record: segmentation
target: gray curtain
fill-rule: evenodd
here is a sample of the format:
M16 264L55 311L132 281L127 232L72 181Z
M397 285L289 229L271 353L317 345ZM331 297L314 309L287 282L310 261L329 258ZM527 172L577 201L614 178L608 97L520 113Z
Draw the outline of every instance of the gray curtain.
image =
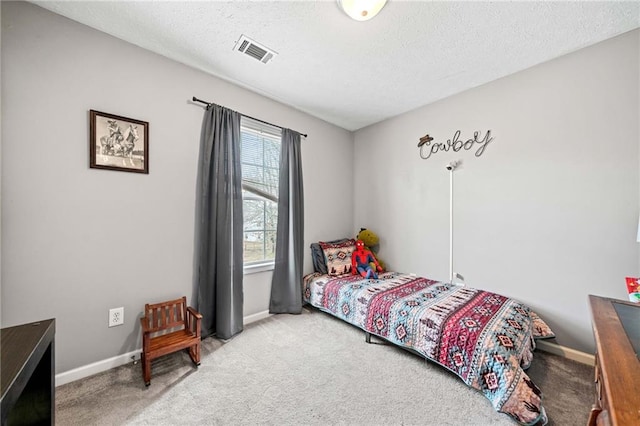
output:
M243 223L240 152L241 144L240 125L241 117L239 113L217 105L212 105L205 111L201 133L200 160L198 175L198 210L196 230L197 247L196 274L198 302L196 307L203 316L202 325L202 338L212 335L225 340L243 330Z
M301 283L302 279L304 231L304 205L300 134L288 129L283 129L280 164L277 235L276 243L275 266L272 281L269 312L299 314L302 310L302 290Z

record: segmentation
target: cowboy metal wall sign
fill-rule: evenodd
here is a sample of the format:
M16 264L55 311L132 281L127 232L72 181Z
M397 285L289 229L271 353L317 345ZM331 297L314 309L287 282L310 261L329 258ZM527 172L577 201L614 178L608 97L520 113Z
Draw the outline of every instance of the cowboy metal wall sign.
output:
M482 155L486 149L489 143L493 142L493 137L491 137L491 130L487 130L483 138L479 137L482 135L478 131L474 132L473 137L464 141L460 139L461 130L457 130L452 139L449 139L445 142L433 142L434 138L427 134L419 139L418 147L420 148L420 155L422 159L428 159L434 154L440 151L452 151L457 152L463 149L465 150L469 150L476 147L475 156L478 157ZM426 146L427 155L423 154Z

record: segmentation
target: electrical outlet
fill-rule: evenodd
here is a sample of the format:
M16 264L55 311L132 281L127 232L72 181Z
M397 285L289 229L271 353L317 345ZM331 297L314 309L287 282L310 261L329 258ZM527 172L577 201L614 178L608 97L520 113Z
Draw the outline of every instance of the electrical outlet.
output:
M109 310L109 312L108 327L118 326L123 324L124 322L124 310L123 306L118 308L114 308Z

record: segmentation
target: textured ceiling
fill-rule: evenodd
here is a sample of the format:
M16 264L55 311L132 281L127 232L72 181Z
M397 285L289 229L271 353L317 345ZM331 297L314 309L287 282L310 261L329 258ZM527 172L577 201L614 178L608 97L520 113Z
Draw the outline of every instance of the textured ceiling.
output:
M42 7L139 46L242 86L349 130L355 130L640 27L640 1L624 2L438 2L390 0L377 17L365 22L356 22L347 17L334 1L313 1L97 2L33 1ZM232 50L241 33L278 52L277 58L266 64ZM215 102L215 93L194 94Z

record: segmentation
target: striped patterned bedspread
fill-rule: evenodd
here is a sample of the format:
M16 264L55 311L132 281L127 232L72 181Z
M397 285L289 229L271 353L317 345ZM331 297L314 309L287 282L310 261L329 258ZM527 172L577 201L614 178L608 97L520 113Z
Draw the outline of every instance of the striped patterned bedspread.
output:
M541 392L524 371L532 360L536 337L551 337L551 332L543 321L525 305L504 296L468 287L463 287L396 272L381 273L378 280L366 280L354 275L331 276L314 273L304 277L303 294L305 302L402 347L411 349L454 372L470 387L480 390L491 402L497 411L508 414L521 424L545 424L547 420L541 401ZM546 336L540 336L540 330L549 330Z

